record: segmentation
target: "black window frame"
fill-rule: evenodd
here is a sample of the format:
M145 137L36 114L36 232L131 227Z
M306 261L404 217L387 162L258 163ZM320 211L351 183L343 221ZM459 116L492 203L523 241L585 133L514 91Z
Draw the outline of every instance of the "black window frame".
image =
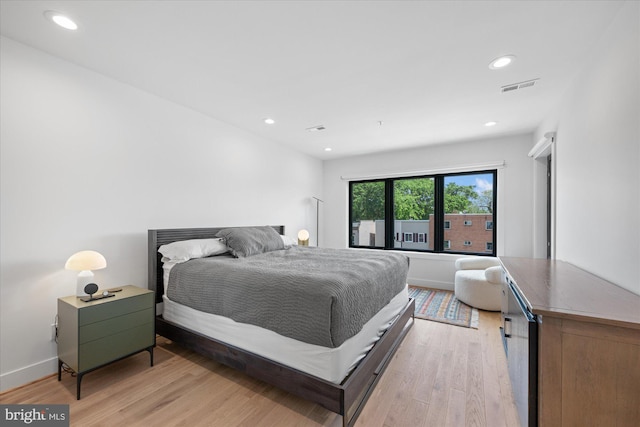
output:
M349 239L349 248L357 248L414 252L458 254L485 256L497 256L497 194L498 190L497 169L490 170L464 171L453 173L396 177L349 181L348 189L349 193L348 200L349 204L348 221ZM491 174L493 178L492 220L493 224L492 231L493 248L490 254L486 251L478 252L454 251L445 248L444 231L445 220L444 203L444 186L445 178L466 175L479 175L482 174ZM433 229L434 249L394 248L395 235L394 224L394 182L400 180L421 178L434 179L434 225ZM368 182L384 182L384 189L385 198L384 202L385 246L354 245L352 239L353 211L353 185Z

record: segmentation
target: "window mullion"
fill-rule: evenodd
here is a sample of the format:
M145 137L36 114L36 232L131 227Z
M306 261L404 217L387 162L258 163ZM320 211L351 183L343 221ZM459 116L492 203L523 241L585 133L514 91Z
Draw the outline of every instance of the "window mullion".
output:
M394 179L387 179L385 182L385 249L394 249Z
M442 252L444 249L444 177L440 175L434 177L434 237L434 252Z

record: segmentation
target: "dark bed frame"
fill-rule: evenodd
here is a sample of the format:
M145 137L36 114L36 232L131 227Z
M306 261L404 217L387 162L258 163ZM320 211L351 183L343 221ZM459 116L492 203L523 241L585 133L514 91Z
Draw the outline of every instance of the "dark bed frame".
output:
M414 300L410 299L397 318L367 354L341 384L335 384L252 353L187 329L163 319L161 315L156 316L156 333L218 362L298 396L318 404L329 410L342 416L344 426L352 426L360 413L391 358L413 324ZM161 302L164 291L161 256L156 250L162 245L181 240L211 238L224 227L216 228L196 228L148 230L149 289L154 290L157 304ZM279 234L284 234L284 226L272 226Z

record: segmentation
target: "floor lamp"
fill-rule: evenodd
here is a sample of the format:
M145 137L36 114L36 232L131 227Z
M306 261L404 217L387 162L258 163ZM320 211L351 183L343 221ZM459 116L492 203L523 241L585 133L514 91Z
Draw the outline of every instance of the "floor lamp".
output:
M316 246L319 247L319 203L324 201L314 196L312 196L316 201L316 240L317 238Z

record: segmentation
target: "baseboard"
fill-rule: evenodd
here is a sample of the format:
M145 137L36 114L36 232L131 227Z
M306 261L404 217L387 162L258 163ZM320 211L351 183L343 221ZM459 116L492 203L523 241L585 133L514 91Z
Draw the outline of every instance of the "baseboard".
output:
M407 282L411 285L422 287L437 289L447 290L452 291L454 290L454 284L450 282L439 281L426 279L422 278L414 278L408 277Z
M57 356L7 373L0 375L0 392L2 392L25 385L53 374L57 372L57 365L58 361Z

